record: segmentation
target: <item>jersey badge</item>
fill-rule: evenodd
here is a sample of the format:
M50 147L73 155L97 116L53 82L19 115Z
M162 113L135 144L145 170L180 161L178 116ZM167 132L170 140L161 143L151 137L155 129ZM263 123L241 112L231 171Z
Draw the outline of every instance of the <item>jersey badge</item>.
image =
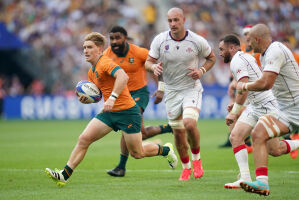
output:
M176 46L177 50L179 49L179 46Z
M169 50L169 45L166 45L165 48L165 50Z
M241 71L241 69L239 69L238 68L237 73L240 73Z
M129 63L134 63L134 57L129 57Z
M123 63L124 61L124 59L122 59L121 58L120 63Z
M188 47L186 51L186 52L190 53L193 52L193 49L189 47Z

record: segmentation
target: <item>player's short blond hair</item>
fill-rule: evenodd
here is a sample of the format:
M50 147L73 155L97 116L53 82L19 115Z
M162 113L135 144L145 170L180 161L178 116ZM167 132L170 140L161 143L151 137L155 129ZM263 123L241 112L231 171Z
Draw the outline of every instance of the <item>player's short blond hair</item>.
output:
M87 35L85 37L84 41L90 41L94 42L96 46L99 46L104 47L106 42L106 40L105 36L104 36L101 34L97 32L92 32Z

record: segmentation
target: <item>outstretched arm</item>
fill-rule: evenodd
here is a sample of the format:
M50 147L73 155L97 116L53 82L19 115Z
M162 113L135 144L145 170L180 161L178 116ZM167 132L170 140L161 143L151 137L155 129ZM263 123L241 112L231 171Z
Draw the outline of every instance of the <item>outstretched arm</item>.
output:
M243 83L241 82L237 84L237 89L238 93L242 93L244 91L263 91L271 89L273 86L278 74L274 72L266 71L264 71L262 76L261 78L254 82L250 83Z

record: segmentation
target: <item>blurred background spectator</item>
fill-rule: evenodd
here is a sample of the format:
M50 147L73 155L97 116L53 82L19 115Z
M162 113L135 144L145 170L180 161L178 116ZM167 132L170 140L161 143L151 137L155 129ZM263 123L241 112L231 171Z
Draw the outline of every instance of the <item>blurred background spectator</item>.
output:
M242 27L247 24L266 23L271 28L273 39L288 42L294 52L298 51L299 27L299 6L297 0L177 0L173 1L167 0L160 1L156 0L78 0L74 1L68 0L30 0L26 1L16 0L1 0L0 5L0 21L4 25L0 33L5 31L17 37L14 41L20 39L23 44L19 43L15 46L0 46L0 100L6 95L15 95L27 93L37 95L46 94L58 94L62 95L71 93L79 80L86 79L87 71L90 66L85 61L82 52L82 42L85 35L92 31L100 32L106 35L111 27L117 24L127 28L129 36L135 44L148 48L156 33L168 29L166 13L169 8L175 6L182 8L185 12L187 28L205 37L210 43L218 55L218 39L225 34L233 32L242 36ZM203 79L204 85L218 85L226 87L229 83L230 72L227 65L218 59L216 65L211 72L206 74Z

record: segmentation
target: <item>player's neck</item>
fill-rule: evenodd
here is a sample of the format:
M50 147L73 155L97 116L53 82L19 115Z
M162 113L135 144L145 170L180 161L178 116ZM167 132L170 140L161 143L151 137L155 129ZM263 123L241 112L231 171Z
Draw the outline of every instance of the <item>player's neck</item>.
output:
M187 32L184 28L183 31L181 31L177 33L176 34L171 32L172 33L170 33L172 38L177 41L180 41L184 39L187 33Z
M103 55L101 53L100 55L91 61L90 60L90 64L94 67L95 67L99 60Z
M271 44L273 42L271 41L266 41L262 46L261 50L261 54L263 55Z
M125 42L125 45L123 50L122 55L126 54L126 53L128 49L128 42Z

